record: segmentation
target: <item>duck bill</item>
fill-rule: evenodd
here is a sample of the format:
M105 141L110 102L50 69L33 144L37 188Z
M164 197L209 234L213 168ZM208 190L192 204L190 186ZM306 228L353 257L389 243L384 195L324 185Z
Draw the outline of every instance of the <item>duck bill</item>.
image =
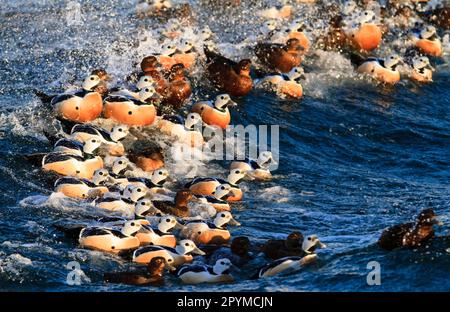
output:
M168 271L172 272L176 271L176 268L170 264L166 261L165 267Z
M185 227L177 221L174 227L174 229L175 229L181 230Z
M241 226L241 224L232 217L228 223L228 224L236 226Z
M226 105L226 107L236 107L238 104L232 100L229 100Z
M318 247L323 249L327 248L327 245L323 243L318 240L317 245Z
M192 250L192 253L199 255L206 255L206 253L201 250L197 247L196 248Z

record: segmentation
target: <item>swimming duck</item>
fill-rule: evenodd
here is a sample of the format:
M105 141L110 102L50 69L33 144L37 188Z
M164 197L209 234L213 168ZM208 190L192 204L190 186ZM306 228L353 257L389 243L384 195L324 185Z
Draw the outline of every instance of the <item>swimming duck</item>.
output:
M397 83L400 79L400 73L397 69L397 66L403 61L399 56L395 55L391 55L385 59L380 59L371 57L366 59L358 64L357 70L359 73L363 73L367 74L371 76L377 80L389 84L393 84Z
M294 67L289 73L280 75L278 74L273 75L269 75L263 78L260 83L268 82L272 84L276 87L278 93L282 94L287 95L294 98L301 98L303 93L303 89L301 85L298 80L304 76L304 70L300 67Z
M280 31L274 32L273 37L272 35L271 41L275 43L284 43L290 39L295 39L299 40L299 44L302 49L302 54L304 54L308 51L310 46L310 42L308 38L305 33L307 27L301 19L297 19L288 26L284 28Z
M159 145L152 141L146 140L138 140L127 150L130 161L134 163L138 167L144 171L149 172L162 168L165 164L163 150Z
M174 201L166 201L154 200L153 205L163 213L173 215L179 217L188 217L190 214L188 204L193 201L199 201L190 191L186 190L179 190L175 196Z
M160 70L160 65L156 56L150 55L151 56L144 57L140 65L143 75L146 76L151 77L155 85L154 86L157 93L161 95L165 94L167 87L167 82Z
M176 64L177 64L174 57L175 53L178 51L176 46L172 44L167 44L162 47L162 49L161 53L157 56L157 60L164 70L170 71L172 67Z
M403 247L416 248L422 246L434 237L434 231L433 226L440 223L437 219L436 215L433 209L423 209L418 216L416 222L412 222L398 225L389 228L383 231L379 240L378 241L378 245L385 250L392 250L396 248Z
M93 181L88 181L90 180L71 177L64 177L57 180L54 185L55 192L59 192L64 194L66 196L73 198L84 199L96 197L100 196L105 193L109 191L106 186L100 185L100 184L107 179L101 180L98 179L100 173L104 174L97 169L93 177Z
M142 75L144 76L141 76L136 84L135 89L131 90L124 88L119 88L111 89L109 93L110 96L122 96L139 100L139 93L143 88L152 86L155 87L156 83L152 76L146 75Z
M117 272L105 273L103 277L104 281L108 283L115 283L140 286L145 286L149 285L154 286L160 286L164 285L164 280L163 278L164 270L167 269L171 270L174 269L163 257L154 257L149 263L146 268L146 272Z
M92 155L100 146L100 141L96 138L92 138L84 142L84 144L78 141L71 139L64 138L59 140L54 144L53 151L55 153L62 153L75 155L80 157L84 157L86 155Z
M53 172L65 176L70 176L88 179L91 179L95 171L95 170L103 168L103 161L101 157L93 155L94 151L102 144L96 139L92 139L90 143L83 146L83 156L72 154L57 152L52 152L45 155L42 160L42 166L43 170ZM88 146L88 148L84 147Z
M205 45L204 49L207 65L206 71L207 70L208 77L213 84L219 89L233 96L244 96L251 91L253 84L252 79L250 76L250 71L251 61L248 59L244 59L237 63L217 53L213 52Z
M286 73L292 70L292 68L300 65L301 61L301 52L303 49L300 45L300 41L294 38L288 40L285 45L273 43L258 43L255 48L255 53L259 60L265 65L269 67L277 70L283 73Z
M134 235L140 230L142 226L140 223L133 221L127 221L124 225L121 230L118 230L100 227L88 227L81 230L79 237L79 243L82 247L97 250L115 253L117 253L122 250L126 250L138 248L140 244L139 240Z
M417 56L412 59L411 78L416 81L421 82L432 82L432 73L434 69L431 65L428 58L424 56Z
M181 231L181 235L185 238L191 239L193 241L198 244L212 244L221 245L227 243L229 240L231 235L227 228L226 229L227 224L233 225L240 226L240 223L236 221L233 217L230 212L226 211L222 211L217 214L212 223L207 222L199 220L190 221L186 223Z
M259 278L268 277L283 273L293 273L301 269L302 266L309 264L313 262L317 259L317 254L309 254L303 257L294 256L282 258L271 262L260 268L254 277L255 278Z
M175 115L164 115L158 122L157 126L164 134L176 137L180 140L179 141L183 142L192 147L198 147L203 145L204 141L203 136L199 129L202 123L202 117L197 113L189 113L184 121L181 116Z
M352 24L349 30L347 30L346 35L350 40L351 45L357 49L360 49L366 51L371 51L375 49L380 45L382 38L382 32L380 27L373 22L375 18L375 13L370 10L364 10L358 17L354 19Z
M164 184L169 176L168 170L164 168L160 168L160 169L153 171L149 178L137 177L131 177L127 178L127 182L132 185L137 186L143 189L148 193L164 193Z
M272 239L268 241L262 246L261 251L268 257L273 260L290 256L304 256L310 254L314 252L316 248L326 248L326 245L320 242L319 238L315 235L310 235L305 237L299 232L293 232L287 236L286 240Z
M76 122L86 122L91 121L100 116L103 108L102 99L101 94L92 90L102 81L99 76L95 75L89 75L84 81L82 85L82 90L72 93L66 93L53 97L50 104L54 107L56 114L64 119Z
M200 255L206 254L198 248L193 241L185 239L178 242L175 248L164 246L156 246L152 245L141 247L134 251L133 256L133 261L139 263L149 263L153 257L163 257L172 265L176 267L181 265L185 263L192 262L193 258L192 253ZM174 260L169 262L170 257Z
M165 246L174 248L176 245L176 239L175 235L171 231L172 229L177 228L182 228L182 225L172 216L166 216L160 217L157 227L153 228L145 224L140 231L136 235L140 242L141 246L146 245L152 245Z
M237 105L231 98L228 94L219 94L213 103L209 101L202 101L195 104L191 109L191 111L199 114L202 118L203 122L209 125L217 126L224 129L228 126L231 120L231 116L229 111L228 106L232 105L233 106Z
M207 259L207 263L211 264L215 263L218 259L225 258L229 259L233 265L240 266L246 265L248 262L254 258L250 250L250 246L251 246L249 238L245 236L239 236L233 238L231 242L230 246L224 245L206 245L202 247L204 251L208 254Z
M195 47L194 47L193 43L188 40L184 39L183 38L177 48L178 51L173 57L175 61L175 64L180 63L184 65L185 69L189 70L190 69L195 65L197 54L195 51Z
M416 32L413 32L412 38L415 45L422 53L432 56L441 56L443 51L442 46L441 40L439 38L436 33L436 27L428 25Z
M194 197L198 198L201 202L206 203L212 206L217 211L230 211L231 209L227 199L231 197L235 196L232 191L232 187L230 184L226 183L218 185L211 195L197 195Z
M247 158L243 161L233 161L230 166L230 170L237 169L242 170L240 171L246 172L246 176L251 179L263 180L273 178L269 169L270 166L276 163L271 152L269 151L265 151L260 153L260 154L256 160L254 160Z
M176 63L171 67L168 79L168 86L160 107L159 108L159 113L164 112L172 110L181 108L192 93L191 86L189 82L186 78L184 73L185 69L184 65L180 63Z
M202 265L195 264L193 265L183 265L177 270L176 274L184 283L188 284L211 283L218 283L231 282L235 279L229 274L229 270L232 265L229 259L224 258L224 259L218 259L214 266Z
M162 11L168 9L172 7L172 5L171 1L167 0L148 0L144 1L140 1L136 6L136 13L138 17L142 18Z
M227 180L217 178L201 177L197 177L185 185L185 188L187 188L192 192L197 195L212 195L215 190L218 186L222 184L226 184L230 185L233 195L227 198L228 201L238 201L242 199L243 193L238 185L246 175L246 171L243 171L239 169L235 169L230 171L229 175L227 176Z
M153 87L144 87L139 93L139 100L122 96L108 96L105 100L105 107L104 114L106 118L111 118L121 123L132 126L142 126L151 125L155 119L156 114L156 110L153 104L159 100L160 96L158 95Z
M101 198L95 200L93 204L98 208L113 211L124 211L130 214L135 212L135 207L138 200L143 198L146 194L144 190L138 187L132 185L128 185L122 192L112 193L107 193Z
M154 206L150 199L146 198L142 198L137 201L137 202L135 206L134 216L135 220L147 220L147 217L162 216L163 214L162 212L155 207ZM143 222L145 223L143 224L151 224L149 223Z

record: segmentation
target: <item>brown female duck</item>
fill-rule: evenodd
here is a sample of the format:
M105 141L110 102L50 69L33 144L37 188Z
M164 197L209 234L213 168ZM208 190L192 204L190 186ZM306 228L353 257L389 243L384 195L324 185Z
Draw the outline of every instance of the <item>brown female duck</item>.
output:
M252 79L250 76L250 71L251 61L248 59L244 59L237 63L221 55L210 50L205 46L204 50L207 60L207 68L206 68L209 80L219 89L233 96L244 96L251 91L253 84Z
M279 71L285 73L289 72L293 67L299 66L301 62L302 48L298 39L292 38L287 41L286 44L260 43L255 47L255 53L261 62L265 65L271 68Z
M190 214L188 206L189 202L197 200L193 193L188 190L179 190L176 194L174 201L153 201L153 205L163 213L173 215L179 217L188 217Z
M378 245L385 250L392 250L396 248L403 247L415 248L423 245L431 239L434 238L434 231L433 226L438 223L435 212L431 209L424 209L418 216L416 222L413 222L397 225L384 230L378 242Z
M104 281L110 283L118 283L130 285L145 285L160 286L164 285L164 280L163 276L165 268L171 268L164 257L156 257L151 260L147 266L146 272L120 272L104 273Z
M167 88L166 93L162 102L162 107L168 106L173 109L177 109L181 108L192 92L191 86L189 82L186 78L184 73L185 69L184 64L179 63L172 66L168 76L169 83Z

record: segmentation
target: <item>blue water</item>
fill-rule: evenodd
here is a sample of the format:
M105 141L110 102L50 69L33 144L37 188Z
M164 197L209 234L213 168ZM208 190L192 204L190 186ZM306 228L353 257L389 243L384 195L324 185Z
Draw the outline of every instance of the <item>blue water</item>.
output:
M253 281L246 280L244 273L236 273L236 282L225 285L184 286L170 276L162 290L169 291L188 290L243 291L450 291L450 254L444 251L450 246L440 239L420 250L381 251L375 244L382 230L391 225L412 220L421 209L432 206L439 215L448 215L450 199L449 177L450 173L450 72L446 58L439 60L433 84L417 85L406 80L391 88L379 86L354 74L347 59L332 53L311 57L304 86L305 95L301 101L282 100L266 90L255 90L239 101L239 108L233 112L233 124L280 124L280 165L272 182L246 183L245 200L232 210L243 226L232 229L232 235L247 235L255 242L284 237L293 230L317 234L329 248L319 251L319 261L296 274ZM145 26L148 31L157 27L155 23L134 19L132 1L82 1L83 25L67 25L66 1L51 4L46 1L5 1L0 12L0 177L0 290L89 291L105 290L138 291L146 289L117 285L106 285L101 280L102 272L128 267L126 263L111 255L80 249L55 230L51 225L62 220L83 220L83 213L62 207L19 204L22 199L32 196L47 196L52 191L39 179L40 171L31 167L21 156L32 152L48 151L50 147L41 133L47 122L41 117L32 89L56 92L81 79L91 68L104 67L120 78L133 69L134 64L152 48L138 41L138 30ZM214 11L215 20L208 23L225 47L234 38L243 38L259 25L245 18L255 10L249 7L239 14L235 8L229 15ZM73 260L78 261L90 281L77 286L66 285L68 271L64 265ZM378 261L381 266L381 286L368 286L366 282L369 261ZM214 94L203 78L201 69L194 74L193 83L203 86L195 91L192 101L201 97L196 94ZM204 26L208 12L200 3L194 3L200 24ZM227 163L222 162L206 173L225 172ZM448 235L448 223L438 229L438 235ZM232 25L243 26L246 32L233 30ZM390 49L389 42L385 42L386 52ZM248 52L238 50L237 56Z

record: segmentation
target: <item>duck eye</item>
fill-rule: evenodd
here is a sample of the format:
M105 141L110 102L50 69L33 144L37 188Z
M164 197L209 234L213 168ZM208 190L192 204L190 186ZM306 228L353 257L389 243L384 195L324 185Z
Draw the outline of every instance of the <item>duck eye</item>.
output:
M138 188L137 191L138 192L142 192L142 189Z
M166 219L166 222L169 223L172 221L170 219Z
M223 186L222 185L221 190L225 190L225 187Z
M365 12L366 17L368 14L368 12Z
M173 261L173 259L169 259L166 261L171 262Z
M185 243L185 246L188 247L190 246L189 243Z
M103 176L103 172L101 172L97 173L101 176Z
M225 262L221 261L220 264L221 265L225 265Z
M118 131L121 132L124 130L121 128L119 128Z
M94 77L90 77L91 82L92 81L96 79Z
M124 163L121 161L119 161L118 164L121 165Z
M161 171L159 171L159 175L163 175L163 172Z
M310 237L306 238L310 241L313 239Z
M129 225L134 226L135 226L135 223L133 222Z
M79 107L77 106L74 108L77 110L79 110Z
M236 174L240 174L240 171L238 170L235 171Z
M194 119L195 119L195 117L193 115L189 118Z
M198 233L199 236L201 233L201 231L196 232Z
M225 218L226 217L225 214L221 214L221 217Z
M144 82L148 82L148 79L146 78L145 77Z

